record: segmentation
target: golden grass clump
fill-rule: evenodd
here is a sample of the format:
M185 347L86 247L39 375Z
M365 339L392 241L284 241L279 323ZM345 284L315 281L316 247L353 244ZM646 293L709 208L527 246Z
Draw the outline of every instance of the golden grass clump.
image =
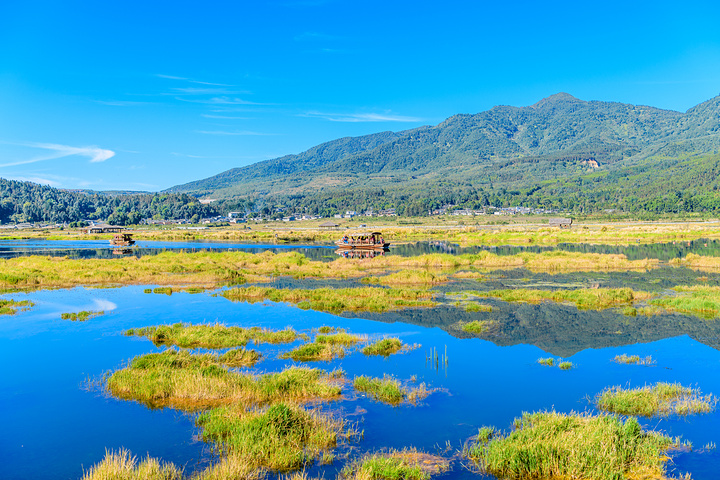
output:
M288 352L281 354L279 358L286 359L291 359L295 361L330 361L339 358L343 358L346 353L345 348L340 344L322 343L314 342L301 345Z
M76 321L87 321L88 319L103 315L104 315L105 311L79 311L81 312L61 313L61 319L65 320Z
M127 367L114 372L107 380L107 387L110 393L119 398L138 401L153 408L169 406L189 411L231 403L246 405L259 404L284 400L303 401L322 398L327 399L337 397L341 390L336 384L336 379L320 370L297 367L288 368L280 372L257 375L245 374L229 370L222 365L216 355L206 354L197 354L169 349L161 353L146 354L134 358Z
M583 478L597 480L614 480L626 478L665 478L666 451L680 446L678 441L656 432L645 432L633 416L624 421L614 415L569 414L552 412L528 413L515 421L515 429L506 435L481 430L476 442L465 449L464 454L478 464L483 471L500 478Z
M437 305L432 299L434 294L425 290L366 287L337 289L329 288L307 289L279 289L268 287L256 287L252 286L231 289L223 292L223 296L231 300L251 302L269 300L276 302L286 302L296 304L299 308L334 313L341 313L345 311L360 311L383 312L405 308L430 307Z
M596 396L595 402L598 408L605 411L627 415L638 415L650 417L654 416L685 415L710 412L714 409L718 399L711 394L703 396L699 390L683 386L678 383L668 383L660 382L653 386L647 386L630 389L625 389L619 386L608 388Z
M107 450L104 459L83 473L82 480L183 480L183 471L171 463L161 463L156 459L148 457L138 462L137 457L131 455L128 450L121 448L117 453Z

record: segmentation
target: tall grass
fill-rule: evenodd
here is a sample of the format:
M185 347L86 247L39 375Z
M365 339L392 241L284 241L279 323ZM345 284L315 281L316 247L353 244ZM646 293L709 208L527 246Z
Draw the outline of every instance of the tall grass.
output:
M171 463L161 463L156 459L148 457L140 461L127 450L122 448L116 453L111 451L107 451L103 460L83 473L82 480L183 480L183 471Z
M683 386L677 383L668 383L660 382L655 385L629 389L625 389L619 386L611 387L598 394L595 400L598 408L605 411L627 415L655 416L686 415L700 413L707 413L713 410L718 400L711 394L703 396L699 390Z
M222 365L217 356L208 354L192 354L184 351L167 350L161 353L142 355L134 358L129 366L113 373L107 380L107 389L116 397L138 401L152 407L170 406L186 410L192 410L236 402L243 405L260 404L284 400L304 401L320 398L335 398L341 393L333 377L320 370L296 367L292 367L280 372L261 375L244 374L229 370Z
M216 349L244 346L251 340L257 343L288 343L296 340L300 335L290 328L284 330L276 331L257 327L245 328L234 326L229 327L221 324L205 325L198 325L178 323L171 325L152 326L126 330L126 336L143 336L148 338L158 345L176 345L183 348L193 348L198 347Z
M334 418L314 412L309 412L293 404L277 403L264 409L249 410L233 405L215 408L202 413L197 419L197 423L202 429L203 440L215 442L221 452L242 461L251 467L265 467L272 470L284 470L301 467L319 456L320 452L334 447L343 428L343 422Z
M346 352L344 347L340 344L320 343L314 342L301 345L288 352L281 354L279 358L290 359L297 361L329 361L338 358L344 357Z
M432 286L450 281L448 277L439 273L435 273L425 270L412 270L406 269L397 272L382 276L370 276L362 279L362 283L376 284L388 286L403 285L413 285Z
M678 441L656 432L644 432L635 418L631 417L624 422L613 415L565 414L553 412L524 414L521 419L516 419L516 429L507 435L483 435L473 444L465 449L465 455L479 464L483 470L499 478L578 478L598 480L618 480L626 478L660 478L665 474L666 450L678 446Z
M365 376L359 376L354 378L353 385L356 391L365 393L376 400L393 405L396 405L406 400L411 403L415 403L427 397L430 392L423 383L417 387L410 389L404 388L397 379L386 375L382 379Z

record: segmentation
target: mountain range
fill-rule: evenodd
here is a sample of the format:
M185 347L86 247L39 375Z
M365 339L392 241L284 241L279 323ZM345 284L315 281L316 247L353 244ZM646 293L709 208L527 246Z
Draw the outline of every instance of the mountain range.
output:
M454 185L486 192L500 192L557 188L559 182L595 174L604 178L631 177L641 171L652 171L655 163L663 170L678 165L697 170L698 164L691 161L699 155L711 155L709 163L718 163L714 156L720 149L720 95L700 104L684 113L652 107L610 102L580 100L566 93L558 93L527 107L498 106L477 114L457 114L434 126L426 126L398 132L384 132L329 141L296 155L289 155L226 171L211 177L170 188L167 192L186 193L208 198L286 199L303 197L330 198L371 191L387 194L399 191L432 192L442 185L451 189ZM668 165L668 159L677 159L675 163Z

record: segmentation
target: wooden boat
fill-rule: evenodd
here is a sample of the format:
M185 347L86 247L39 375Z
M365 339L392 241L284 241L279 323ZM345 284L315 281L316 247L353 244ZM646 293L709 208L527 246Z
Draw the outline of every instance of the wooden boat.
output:
M132 234L126 233L122 234L116 234L110 242L111 246L122 247L127 247L132 245L136 242L132 238Z
M390 245L390 243L385 242L380 232L373 232L371 233L345 234L341 239L336 241L335 244L342 249L365 250L382 250L387 249Z

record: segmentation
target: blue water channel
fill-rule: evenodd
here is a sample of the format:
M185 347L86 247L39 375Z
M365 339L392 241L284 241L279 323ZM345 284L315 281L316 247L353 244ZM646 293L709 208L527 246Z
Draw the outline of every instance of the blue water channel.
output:
M104 458L106 451L125 447L140 458L148 455L183 466L187 473L204 468L214 459L210 447L199 439L193 416L170 408L152 410L138 403L109 398L97 384L105 374L122 367L134 356L161 350L146 339L122 335L127 328L180 322L209 323L279 329L290 326L305 333L326 324L374 338L397 336L408 344L420 344L415 350L384 359L355 352L342 359L311 364L324 369L343 368L350 379L359 374L381 377L388 373L408 383L412 377L435 391L419 405L388 406L354 393L351 382L343 387L343 399L321 407L356 423L365 435L331 465L310 467L310 477L335 478L344 463L366 453L383 449L411 447L452 458L452 469L439 478L485 478L466 466L457 453L482 425L490 425L509 430L514 418L525 412L553 409L560 412L594 410L589 399L610 385L640 386L662 380L700 388L704 393L720 394L720 353L715 326L688 326L689 318L670 316L656 322L664 328L656 335L627 336L609 343L598 338L613 338L610 330L622 328L614 325L588 331L572 327L586 318L588 322L627 322L630 331L633 318L618 316L610 318L564 306L552 310L552 316L568 319L554 332L536 328L536 338L526 333L544 318L550 330L557 324L545 306L507 305L491 314L513 326L496 338L462 338L448 327L454 314L450 305L439 310L437 323L432 310L380 316L331 315L270 302L250 304L232 302L211 293L147 294L143 285L108 289L80 288L8 294L2 298L29 299L36 305L17 314L0 316L0 424L4 426L0 441L0 479L79 479L86 470ZM720 468L720 453L703 446L720 442L720 414L716 412L680 418L640 419L644 426L692 441L693 450L674 452L667 468L672 477L690 471L694 480L715 479ZM249 345L264 354L255 371L274 372L293 362L278 359L278 354L300 344L300 340L290 345ZM537 359L550 353L561 353L576 366L568 371L538 365ZM657 363L651 366L618 365L610 360L621 353L653 356ZM60 320L60 313L102 309L105 314L82 323ZM447 356L447 365L427 360L432 350Z

